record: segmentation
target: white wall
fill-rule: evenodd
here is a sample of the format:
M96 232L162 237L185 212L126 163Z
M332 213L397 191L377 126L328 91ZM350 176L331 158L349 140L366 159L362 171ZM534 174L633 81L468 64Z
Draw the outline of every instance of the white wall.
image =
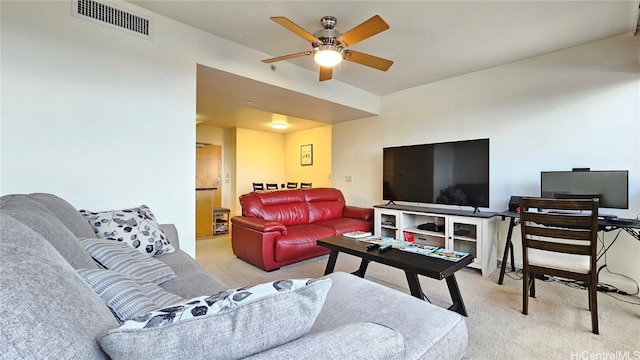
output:
M95 210L111 209L147 204L155 213L159 221L175 223L180 233L182 248L191 255L195 254L195 201L193 189L195 178L195 144L196 65L201 64L378 114L380 106L379 97L336 81L321 88L317 87L317 73L284 63L276 74L260 62L266 55L123 2L114 4L154 18L155 34L151 41L71 16L71 1L0 1L2 44L1 82L0 194L40 192L51 192L64 198L77 207Z
M638 62L640 38L628 34L450 79L384 96L381 116L333 125L333 184L344 191L349 203L364 206L382 203L382 148L388 146L480 138L490 138L490 208L494 211L505 211L510 195L539 195L539 179L541 170L569 170L575 167L589 167L594 170L629 169L629 210L607 211L622 216L634 218L640 214L640 70ZM609 252L607 259L610 269L640 281L640 242L623 232ZM506 220L499 225L501 243L498 247L502 252L507 226ZM619 276L608 276L604 271L600 277L606 281L623 281ZM611 242L617 231L605 235L607 245ZM632 293L636 289L627 282L627 290ZM352 176L353 182L345 182L345 176ZM518 246L516 253L518 264L521 250ZM520 242L516 233L515 244Z

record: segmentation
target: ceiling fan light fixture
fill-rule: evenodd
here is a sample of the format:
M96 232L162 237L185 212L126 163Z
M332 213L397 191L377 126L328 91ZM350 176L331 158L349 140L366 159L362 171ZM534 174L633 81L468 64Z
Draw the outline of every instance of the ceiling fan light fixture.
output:
M342 56L343 48L335 45L320 45L315 48L314 61L321 66L328 67L333 67L339 64L343 59L343 54Z

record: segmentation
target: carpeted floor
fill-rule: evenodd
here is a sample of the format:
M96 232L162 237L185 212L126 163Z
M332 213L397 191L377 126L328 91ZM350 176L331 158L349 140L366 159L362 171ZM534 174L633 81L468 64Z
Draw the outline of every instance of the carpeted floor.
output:
M498 269L489 278L483 278L478 270L464 269L455 274L469 315L467 321L469 335L468 358L475 359L565 359L571 360L596 359L640 359L640 298L633 296L598 294L598 306L600 335L592 334L587 292L553 281L536 283L537 298L530 300L529 315L522 315L521 281L516 274L507 274L503 285L497 285ZM237 287L285 278L310 277L319 277L323 275L328 255L281 268L272 272L266 272L235 257L231 249L230 236L198 239L196 243L197 259L204 269L231 287ZM409 294L404 272L381 264L371 263L365 278ZM446 283L420 276L420 280L423 290L431 302L447 308L451 303ZM345 254L339 254L335 271L351 272L356 270L359 264L358 258Z

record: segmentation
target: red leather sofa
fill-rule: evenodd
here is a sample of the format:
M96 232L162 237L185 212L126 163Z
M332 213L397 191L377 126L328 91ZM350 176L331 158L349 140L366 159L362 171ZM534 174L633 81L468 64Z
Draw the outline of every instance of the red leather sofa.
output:
M329 253L328 249L316 245L316 240L353 231L372 231L373 209L347 206L340 190L332 188L312 188L304 189L269 191L257 191L242 195L239 199L242 207L242 216L232 216L232 248L237 257L267 271L271 271L287 265Z

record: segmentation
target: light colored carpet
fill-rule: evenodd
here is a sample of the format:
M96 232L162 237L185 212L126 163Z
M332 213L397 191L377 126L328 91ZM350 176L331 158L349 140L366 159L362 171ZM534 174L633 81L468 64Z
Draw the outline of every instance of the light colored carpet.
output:
M637 297L615 294L621 301L602 293L598 293L598 303L600 335L592 334L587 292L555 282L536 282L537 298L530 300L529 315L522 315L521 281L516 276L506 277L503 285L497 285L499 269L487 278L483 278L478 270L464 269L455 274L469 315L466 319L469 335L468 358L475 359L565 359L571 360L596 359L640 359L640 301ZM235 257L231 249L230 236L198 239L196 243L197 259L204 269L231 287L239 287L278 279L322 276L328 259L328 255L281 268L272 272L266 272ZM370 263L365 278L409 294L404 273L400 270L376 263ZM445 281L440 281L420 276L420 280L423 290L433 304L445 307L451 306L451 301ZM359 267L359 259L346 254L339 254L335 271L353 272Z

